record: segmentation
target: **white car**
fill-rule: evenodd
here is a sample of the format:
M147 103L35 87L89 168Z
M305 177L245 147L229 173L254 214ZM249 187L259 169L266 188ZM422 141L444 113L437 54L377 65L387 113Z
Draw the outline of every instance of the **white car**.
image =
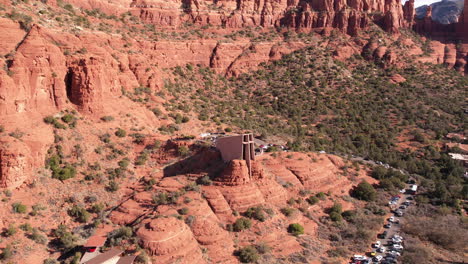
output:
M386 252L386 248L382 246L383 247L379 247L377 250L377 252L381 253L385 253Z
M379 248L381 245L381 241L376 241L378 242L374 243L374 247L377 248Z
M398 192L403 193L407 192L406 191L406 189L402 189Z
M388 221L393 223L395 220L395 218L396 217L392 216L388 219Z
M391 237L393 238L403 240L403 237L400 236L396 234L395 234Z
M367 259L367 257L360 255L354 255L353 258L353 260L358 261L362 261Z
M394 256L398 257L401 256L400 252L394 251L389 251L387 254L387 255Z
M374 261L380 262L383 258L383 256L379 255L378 255L374 257Z
M403 248L403 246L398 244L394 244L392 247L393 249L398 250L402 250Z

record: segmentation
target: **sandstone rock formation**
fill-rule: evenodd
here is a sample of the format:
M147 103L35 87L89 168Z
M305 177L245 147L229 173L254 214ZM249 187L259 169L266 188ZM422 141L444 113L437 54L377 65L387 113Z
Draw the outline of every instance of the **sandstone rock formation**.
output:
M158 263L172 263L176 262L187 263L206 263L197 242L194 237L192 232L188 226L184 222L173 217L164 217L145 220L137 231L137 235L141 238L141 243L150 253Z
M14 140L6 141L0 140L0 188L4 188L7 187L11 188L15 188L19 186L26 180L30 177L34 169L33 167L32 156L31 150L29 148L26 144L18 140Z
M131 4L133 14L137 15L145 21L159 26L177 28L187 22L202 25L222 26L228 28L257 27L287 27L308 30L316 28L325 28L330 27L337 28L345 33L356 34L358 29L365 28L370 22L368 14L373 13L381 13L375 19L381 21L384 29L390 32L397 32L400 27L406 26L403 16L403 11L400 2L396 0L374 1L353 1L349 2L324 0L320 1L292 1L282 0L278 1L270 0L259 1L249 0L234 1L230 0L222 1L210 1L206 0L181 2L175 1L134 0Z

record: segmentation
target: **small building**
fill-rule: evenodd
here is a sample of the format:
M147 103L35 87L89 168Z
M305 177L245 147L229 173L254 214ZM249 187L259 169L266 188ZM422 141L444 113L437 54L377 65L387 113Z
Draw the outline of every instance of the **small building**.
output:
M461 154L457 153L448 153L453 160L457 160L460 161L463 165L463 166L468 168L468 155Z
M87 261L81 263L86 264L117 264L121 257L120 256L123 252L123 251L116 248L111 248L111 249L103 253L99 254L95 257Z
M217 138L215 145L220 152L224 162L228 162L232 160L246 160L247 166L251 175L251 161L255 159L255 155L254 138L252 134L243 134L239 135L221 137Z
M107 238L103 236L91 236L83 247L85 251L80 261L80 264L133 264L134 260L135 260L136 256L128 256L120 257L123 251L116 248L112 248L104 253L99 250L104 246Z
M101 254L100 252L100 248L105 244L107 238L103 236L99 236L95 235L97 236L91 236L83 247L85 251L82 256L80 263L80 264L85 263Z

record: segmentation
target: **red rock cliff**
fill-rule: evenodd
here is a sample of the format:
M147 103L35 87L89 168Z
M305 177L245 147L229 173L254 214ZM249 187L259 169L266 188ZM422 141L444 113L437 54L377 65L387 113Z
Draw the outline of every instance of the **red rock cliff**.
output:
M316 1L306 0L240 0L236 1L232 0L215 1L203 0L171 1L143 0L135 0L131 3L132 13L145 21L159 26L176 28L186 23L192 23L204 25L222 26L226 28L259 27L288 27L306 30L330 27L337 28L343 32L354 35L358 29L365 28L371 20L381 23L384 29L390 32L398 32L399 28L407 25L404 20L402 6L399 0L380 0L376 1L368 0L320 0Z

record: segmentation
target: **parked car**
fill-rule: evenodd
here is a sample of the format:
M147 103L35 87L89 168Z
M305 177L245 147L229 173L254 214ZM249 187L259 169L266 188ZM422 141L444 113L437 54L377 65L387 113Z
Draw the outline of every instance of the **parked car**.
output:
M387 252L387 256L392 256L397 257L401 256L401 253L396 251L392 251L394 250Z
M378 242L374 243L374 247L377 248L379 248L381 245L381 241L376 241Z
M387 234L387 231L385 231L377 236L380 238L384 238L382 239L386 238Z
M397 251L403 250L403 246L399 244L395 244L392 246L392 250L393 248L396 252Z
M368 258L362 255L354 255L352 259L356 261L356 260L359 261L365 260Z
M404 203L403 201L403 205L408 206L412 203L408 200L407 199Z
M402 189L398 192L402 193L406 193L406 189Z
M386 251L386 249L383 245L381 248L380 246L377 250L377 252L381 253L385 253Z
M396 210L395 213L397 216L402 217L403 215L403 211L401 210Z
M381 261L383 258L383 256L379 255L376 256L372 259L377 262Z
M384 225L384 228L391 228L392 225L389 223L388 223Z
M406 209L407 207L407 206L403 204L398 208L402 209Z

